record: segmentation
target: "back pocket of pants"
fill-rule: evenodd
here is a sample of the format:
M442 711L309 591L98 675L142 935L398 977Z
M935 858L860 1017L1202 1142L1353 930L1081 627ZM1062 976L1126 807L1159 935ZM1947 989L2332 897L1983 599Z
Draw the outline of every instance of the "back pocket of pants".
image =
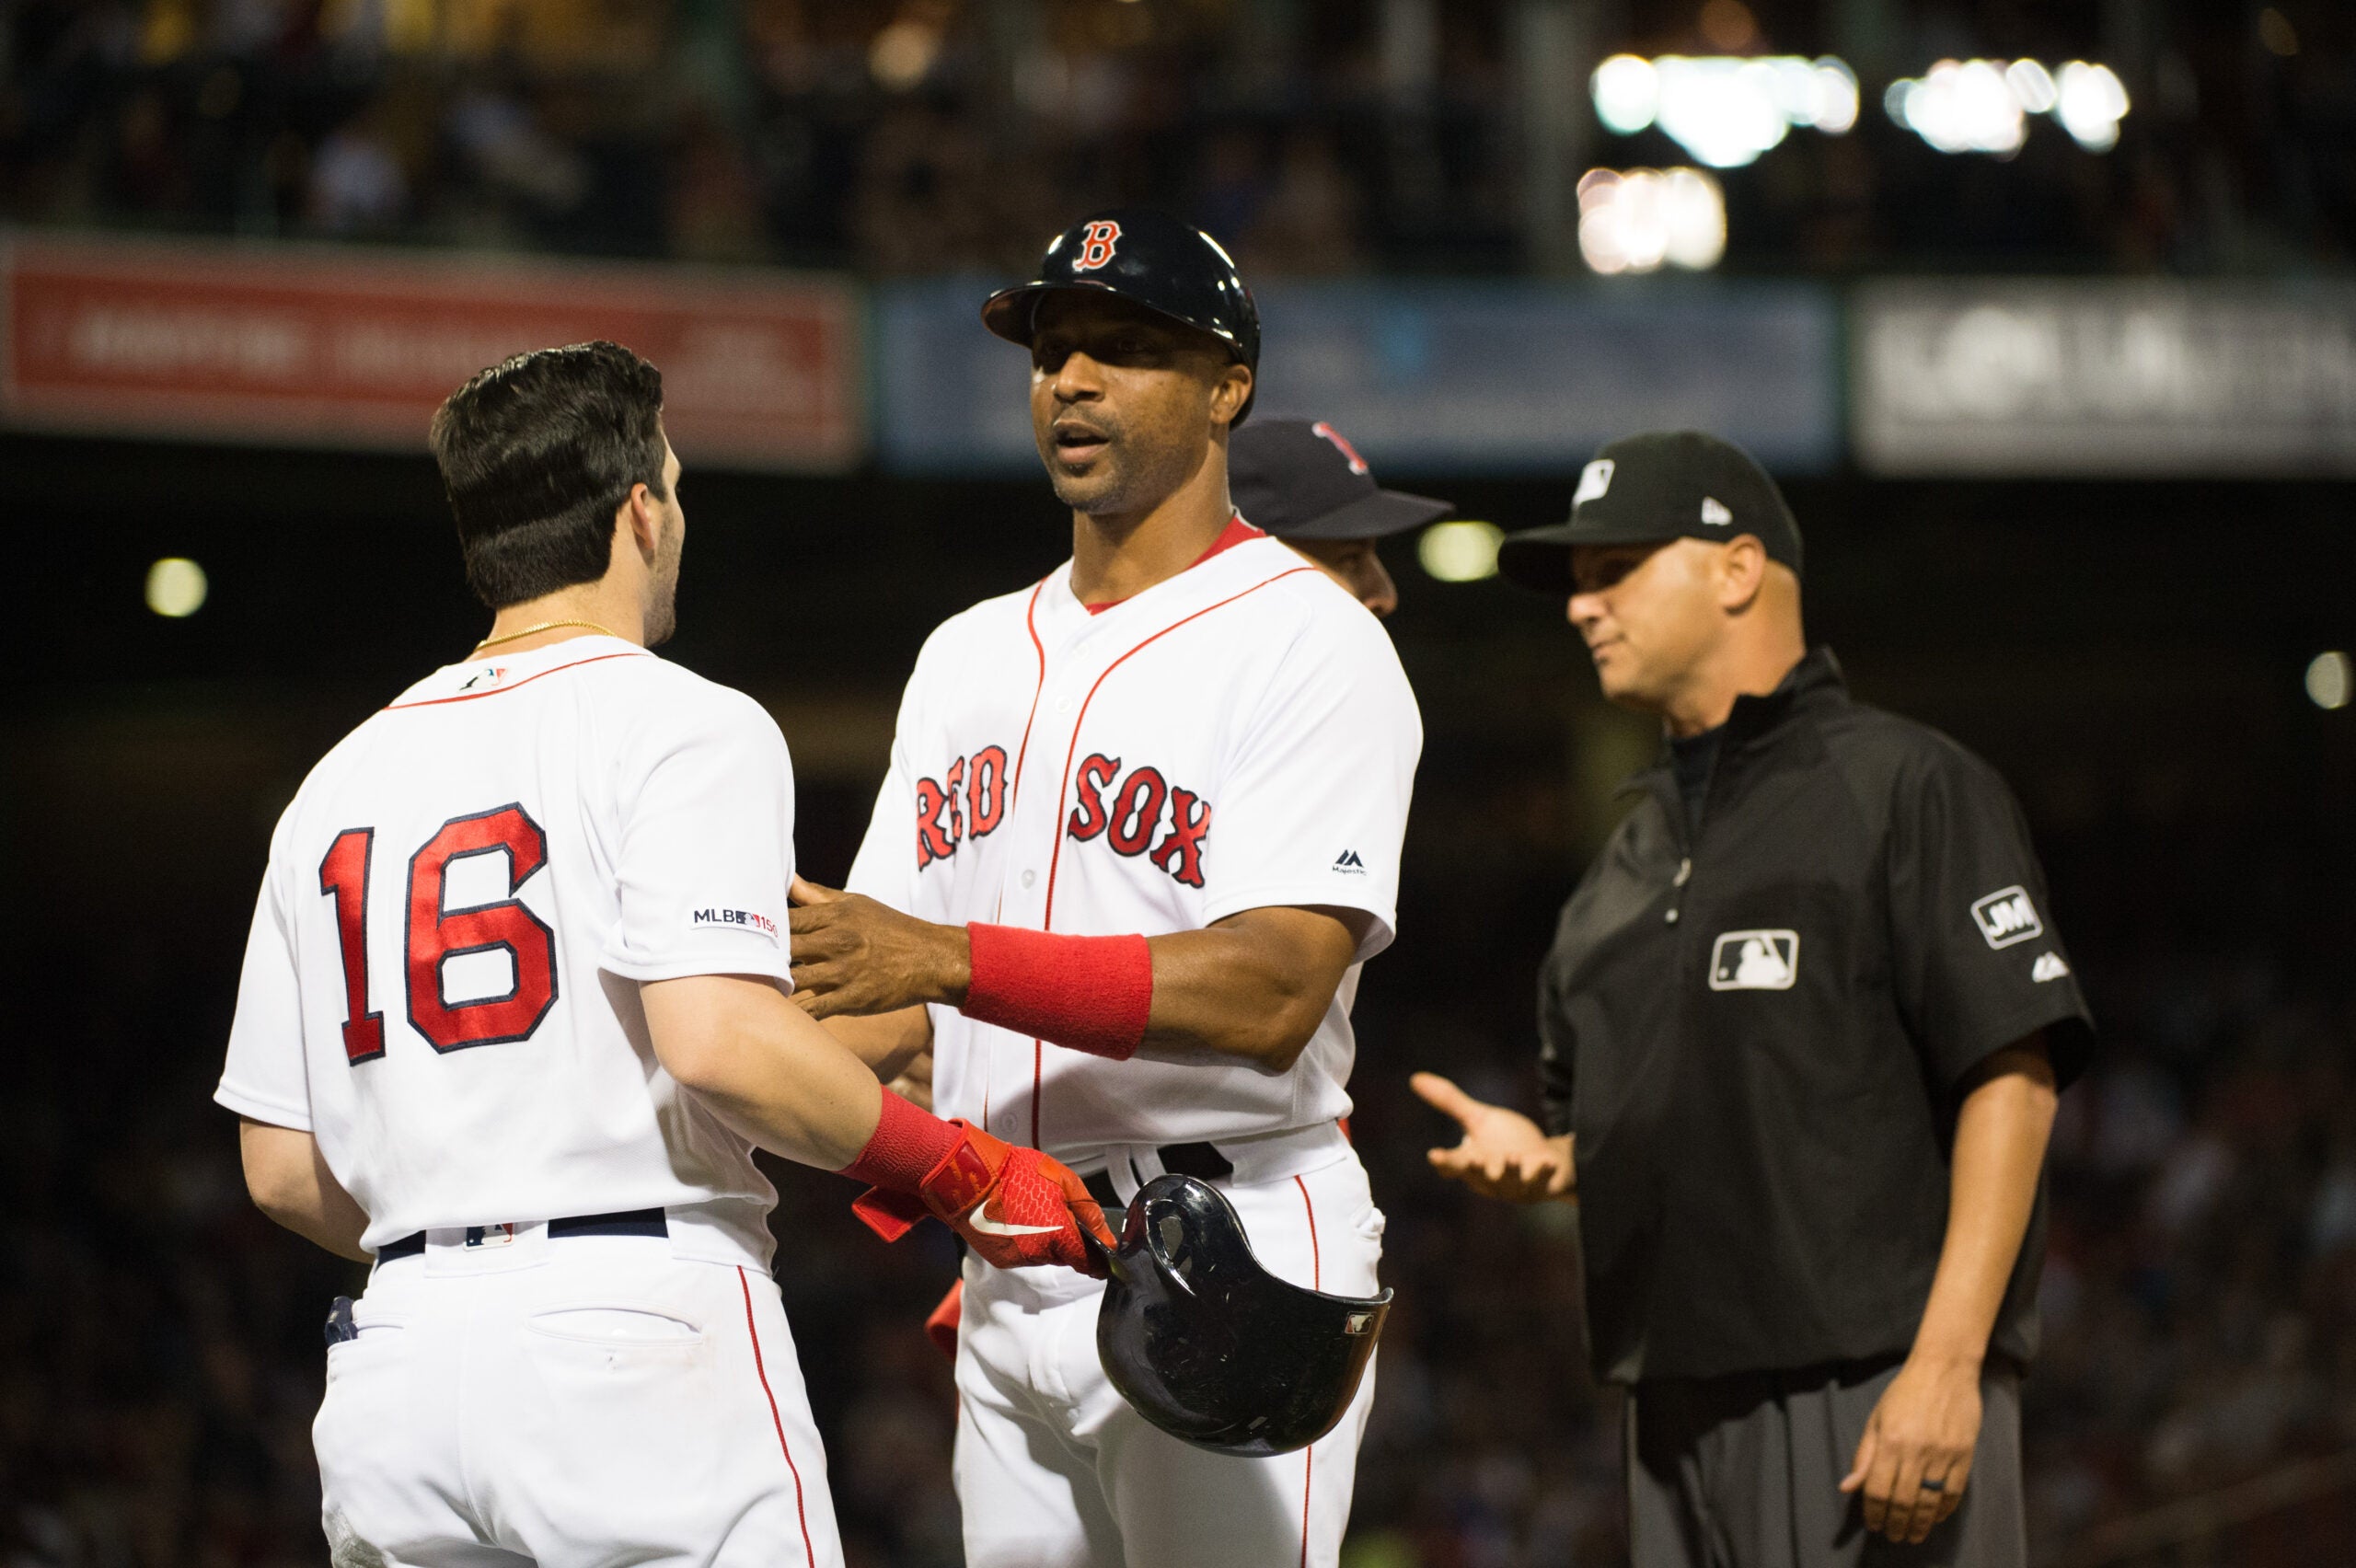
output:
M533 1333L559 1341L615 1349L641 1350L690 1349L701 1343L704 1336L699 1325L664 1309L647 1306L598 1304L554 1308L532 1316L527 1326Z

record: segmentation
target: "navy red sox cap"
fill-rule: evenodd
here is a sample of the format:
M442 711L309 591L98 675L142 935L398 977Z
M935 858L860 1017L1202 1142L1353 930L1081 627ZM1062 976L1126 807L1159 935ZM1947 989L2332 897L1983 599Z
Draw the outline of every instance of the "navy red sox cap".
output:
M1509 581L1562 596L1572 593L1571 551L1576 546L1664 542L1682 536L1722 541L1745 533L1759 538L1769 558L1801 574L1803 555L1799 527L1774 482L1745 451L1729 442L1695 431L1640 433L1605 445L1583 471L1565 523L1518 532L1501 541L1498 569Z
M1117 208L1092 214L1068 228L1047 247L1033 281L992 294L982 306L982 322L996 335L1028 348L1032 340L1038 302L1051 291L1085 290L1113 294L1221 340L1236 360L1257 373L1260 351L1260 323L1256 305L1228 252L1208 235L1168 214L1146 208ZM1232 422L1240 425L1252 406L1249 398Z
M1433 522L1453 511L1452 502L1380 488L1359 453L1327 422L1298 419L1267 419L1232 435L1229 451L1230 496L1244 520L1279 537L1336 540L1382 537Z

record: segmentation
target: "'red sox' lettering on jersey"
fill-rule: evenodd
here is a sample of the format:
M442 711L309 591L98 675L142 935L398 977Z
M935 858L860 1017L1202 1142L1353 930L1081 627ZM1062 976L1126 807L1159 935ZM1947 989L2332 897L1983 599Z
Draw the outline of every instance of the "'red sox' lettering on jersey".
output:
M941 778L920 778L916 781L917 862L919 870L953 855L964 839L985 837L997 828L1004 814L1009 757L1005 748L993 744L953 761Z
M1185 787L1169 784L1161 771L1149 766L1138 767L1108 790L1122 767L1120 760L1095 754L1087 757L1076 770L1074 804L1067 824L1068 836L1084 842L1103 836L1114 852L1129 857L1147 853L1148 860L1187 886L1203 888L1203 853L1211 821L1211 804Z
M1039 582L955 616L930 637L903 698L889 773L847 886L925 919L1086 935L1158 934L1202 928L1250 909L1280 905L1348 909L1363 916L1359 960L1378 952L1392 934L1398 860L1421 733L1414 699L1389 639L1361 605L1280 542L1251 532L1173 578L1113 605L1081 604L1063 566ZM1353 965L1307 1047L1283 1075L1245 1063L1113 1061L1012 1032L942 1007L932 1009L937 1107L1057 1155L1097 1153L1107 1144L1248 1138L1313 1125L1348 1113Z

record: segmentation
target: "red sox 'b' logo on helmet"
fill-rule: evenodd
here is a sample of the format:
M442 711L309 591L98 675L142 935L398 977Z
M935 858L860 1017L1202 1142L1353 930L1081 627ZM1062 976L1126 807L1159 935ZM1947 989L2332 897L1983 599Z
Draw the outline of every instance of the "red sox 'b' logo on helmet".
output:
M1115 243L1120 238L1121 231L1118 223L1109 220L1096 220L1087 225L1079 253L1071 264L1073 272L1082 272L1102 268L1114 259Z

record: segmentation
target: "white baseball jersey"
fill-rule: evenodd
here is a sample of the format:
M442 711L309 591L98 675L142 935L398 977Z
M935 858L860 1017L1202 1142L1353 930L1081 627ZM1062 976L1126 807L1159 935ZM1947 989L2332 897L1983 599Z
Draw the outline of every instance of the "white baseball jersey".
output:
M936 1105L1006 1137L1070 1158L1107 1145L1236 1138L1309 1126L1346 1115L1354 1043L1348 1018L1358 966L1392 938L1399 859L1422 730L1412 693L1388 637L1372 616L1312 564L1258 531L1231 525L1220 547L1186 571L1094 614L1072 594L1068 562L1031 589L985 602L946 621L925 644L903 700L890 768L849 886L919 917L953 925L978 921L1087 935L1190 931L1255 906L1335 905L1372 917L1365 941L1311 1043L1287 1073L1229 1058L1104 1060L932 1008Z
M775 722L753 701L618 639L592 637L438 670L364 723L317 765L277 825L243 972L219 1101L245 1117L314 1133L330 1170L368 1214L367 1248L420 1231L664 1207L674 1212L674 1242L709 1228L721 1254L768 1263L773 1189L755 1167L749 1144L679 1088L653 1056L632 982L733 973L790 984L786 923L793 809L790 758Z

